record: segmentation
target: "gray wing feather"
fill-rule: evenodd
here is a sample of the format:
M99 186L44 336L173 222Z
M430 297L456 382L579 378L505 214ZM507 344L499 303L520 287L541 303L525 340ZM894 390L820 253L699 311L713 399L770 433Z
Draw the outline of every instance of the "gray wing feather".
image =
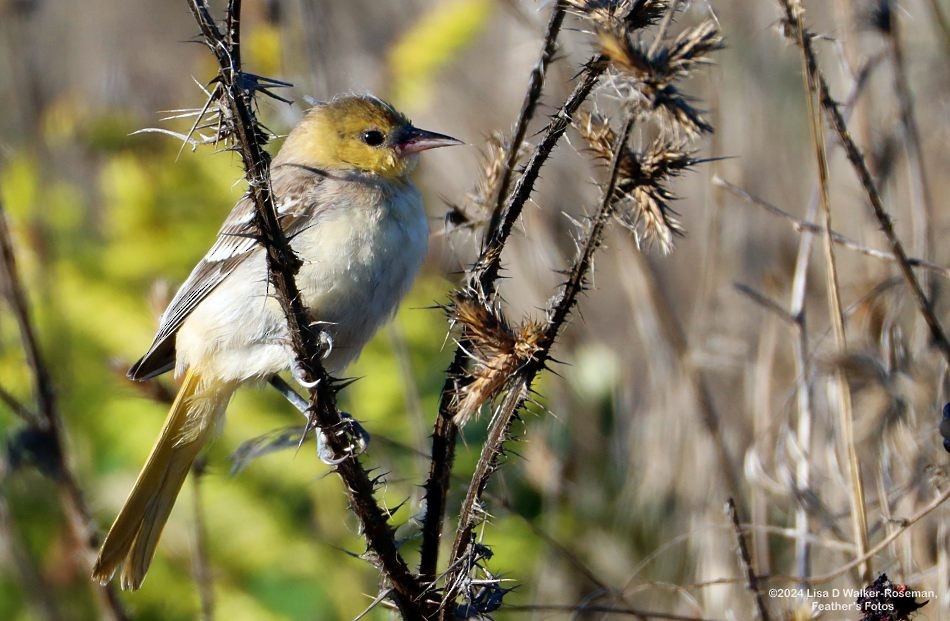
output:
M219 231L216 241L179 289L161 318L159 328L147 353L129 369L128 377L135 380L145 380L173 369L175 361L174 336L190 313L249 256L259 247L255 239L254 206L250 198L244 197L235 205ZM287 235L291 236L315 216L319 206L303 188L292 188L300 191L284 193L284 199L278 201L281 225ZM301 181L312 188L320 179L306 174ZM275 175L274 186L287 178L283 175Z

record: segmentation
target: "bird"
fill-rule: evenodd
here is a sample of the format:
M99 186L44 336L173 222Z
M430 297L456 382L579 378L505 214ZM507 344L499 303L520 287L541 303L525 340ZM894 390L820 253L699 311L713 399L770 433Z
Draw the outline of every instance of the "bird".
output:
M422 151L464 143L447 135L416 128L405 115L375 96L350 94L315 104L286 137L270 167L272 192L281 227L302 263L296 278L311 325L318 326L325 343L324 367L331 373L344 369L358 354L377 329L391 317L417 275L427 251L428 223L420 193L409 178ZM286 321L268 278L265 250L256 239L255 208L250 196L239 199L223 223L212 246L192 271L161 316L157 332L146 354L128 370L129 379L143 381L173 370L181 384L156 442L125 503L104 540L92 573L94 580L106 585L121 567L121 588L133 591L141 587L163 529L190 468L221 422L232 394L243 384L263 382L296 364Z

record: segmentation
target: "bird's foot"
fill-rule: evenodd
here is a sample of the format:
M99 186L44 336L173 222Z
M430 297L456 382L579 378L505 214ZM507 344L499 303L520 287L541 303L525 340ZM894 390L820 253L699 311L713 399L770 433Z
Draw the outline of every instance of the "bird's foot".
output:
M342 455L335 454L329 444L329 439L323 429L316 429L317 441L317 453L320 460L329 465L334 466L353 456L358 456L366 450L370 440L370 435L360 424L347 413L341 411L342 421L338 428L329 432L338 437L345 438L345 444Z

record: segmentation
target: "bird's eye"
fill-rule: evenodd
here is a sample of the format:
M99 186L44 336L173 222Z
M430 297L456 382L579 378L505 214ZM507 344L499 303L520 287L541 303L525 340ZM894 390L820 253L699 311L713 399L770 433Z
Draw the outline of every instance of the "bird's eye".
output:
M368 130L363 132L360 136L361 141L370 146L375 147L381 145L385 140L384 134L378 130Z

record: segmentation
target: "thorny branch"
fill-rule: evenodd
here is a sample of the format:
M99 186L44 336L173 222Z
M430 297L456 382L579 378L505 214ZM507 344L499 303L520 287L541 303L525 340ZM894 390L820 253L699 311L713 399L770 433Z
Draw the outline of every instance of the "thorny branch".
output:
M222 32L212 17L206 0L189 0L189 5L199 25L206 44L216 56L220 67L215 83L222 115L228 122L236 150L241 154L249 186L249 194L254 201L260 242L266 250L268 268L277 299L286 317L294 351L306 381L316 383L310 390L310 424L324 430L346 429L346 425L336 406L336 384L320 364L321 349L317 335L310 328L295 277L301 261L294 253L279 223L269 182L269 157L262 147L266 138L253 110L255 92L264 90L265 81L242 72L240 54L240 22L241 0L230 0L227 9L226 30ZM373 559L392 586L394 600L405 619L423 619L420 584L398 552L393 529L387 521L387 515L374 498L375 482L354 455L336 464L336 471L344 481L351 507L358 518ZM326 432L327 447L336 455L347 455L347 437Z
M605 68L603 61L597 57L586 65L578 83L569 97L556 113L518 180L499 218L498 228L487 232L484 248L470 272L467 288L477 291L486 299L493 296L500 266L502 251L513 226L530 196L541 169L571 122L572 118L595 86ZM452 362L446 372L446 380L440 397L439 414L434 427L430 473L425 488L427 508L423 529L422 575L432 577L436 566L447 492L458 428L454 420L455 412L452 401L464 382L463 373L467 356L463 342L457 348Z
M3 205L0 201L0 264L4 292L16 320L28 365L32 371L36 393L38 418L31 416L30 429L45 438L44 444L49 450L43 461L50 465L47 475L51 476L57 485L61 504L74 539L82 548L82 558L87 570L91 571L100 541L100 536L68 457L68 447L49 369L42 354L34 327L31 321L26 295L23 289L16 264L11 235ZM117 621L129 618L113 586L93 584L93 588L101 613L105 618Z
M497 228L508 192L520 148L525 139L529 123L533 119L542 91L548 67L552 61L557 48L557 40L565 14L564 0L557 0L548 23L539 60L531 72L530 81L511 139L504 149L505 160L498 185L495 206L487 231L491 231Z
M434 427L430 473L425 485L426 511L423 526L420 565L420 576L425 581L432 581L436 571L445 511L446 498L454 455L454 449L458 428L451 405L457 379L463 372L465 360L463 342L457 349L453 360L446 373L446 379L440 399L439 414ZM488 228L489 232L497 228L521 147L524 142L528 126L534 115L541 95L548 66L552 62L565 10L563 0L557 0L549 21L538 62L532 70L528 89L511 139L503 148L505 159L497 188L492 188L496 193L496 200Z
M600 246L604 229L611 218L617 197L615 193L622 159L633 123L633 118L628 116L614 146L614 158L611 163L609 180L605 189L601 205L585 236L566 282L559 293L549 303L548 318L543 328L536 353L518 374L518 378L495 413L474 474L460 513L458 527L447 572L444 602L450 602L458 593L468 569L463 557L473 544L473 529L476 523L482 495L491 476L501 464L504 442L509 436L511 424L527 399L533 381L537 374L546 367L550 351L585 285L595 251ZM443 607L443 614L451 607Z
M755 601L757 616L760 621L769 621L771 618L768 611L757 576L753 567L744 532L740 522L737 506L731 497L727 502L727 512L735 532L739 558L746 577L746 586L752 593Z
M663 0L639 0L635 2L600 2L596 0L570 0L566 3L595 26L601 53L584 65L574 91L551 120L500 213L496 213L484 237L481 254L468 273L466 285L454 294L449 309L453 322L461 325L459 345L444 388L433 440L431 475L427 487L427 519L425 535L438 543L458 424L485 403L499 401L462 507L452 553L443 580L441 620L452 614L466 618L495 611L506 591L481 562L491 556L489 549L474 542L473 529L484 513L480 503L489 480L502 463L504 443L511 438L511 425L528 400L533 380L546 366L550 351L586 283L587 273L606 224L625 203L624 221L635 233L640 224L649 232L664 229L667 251L679 227L669 203L675 198L664 183L700 161L692 157L682 136L693 137L713 129L674 84L697 66L710 62L709 53L722 48L722 39L711 21L686 30L653 54L642 48L637 31L657 23L670 6ZM624 135L616 136L606 122L598 121L595 133L580 131L599 158L610 161L610 181L600 210L578 244L578 255L560 292L549 302L546 321L541 324L527 322L516 331L503 319L495 289L501 266L501 253L546 160L580 106L610 65L616 68L611 83L626 102ZM638 153L626 147L628 133L635 118L654 117L664 132L648 149ZM434 571L436 557L427 557L425 567ZM730 491L738 494L737 480ZM461 595L463 604L454 604Z

